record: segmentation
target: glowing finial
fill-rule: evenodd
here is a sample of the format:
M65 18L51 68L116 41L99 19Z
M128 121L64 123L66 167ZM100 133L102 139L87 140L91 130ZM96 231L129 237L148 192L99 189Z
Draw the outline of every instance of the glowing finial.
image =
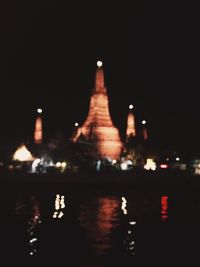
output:
M40 108L38 108L37 111L40 115L42 113L42 109Z
M74 124L77 128L79 124L77 122Z
M146 124L146 120L142 120L142 124L145 125Z
M103 64L102 61L97 61L97 65L100 69Z
M133 105L131 103L129 106L130 111L131 110L133 109Z

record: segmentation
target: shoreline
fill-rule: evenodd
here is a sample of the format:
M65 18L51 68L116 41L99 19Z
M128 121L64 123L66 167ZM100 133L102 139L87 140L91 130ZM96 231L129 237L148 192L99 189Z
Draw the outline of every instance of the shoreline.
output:
M90 172L68 173L60 174L54 173L43 174L23 173L14 173L0 174L0 183L23 183L27 184L40 183L64 183L72 185L107 185L114 185L118 186L125 185L162 185L185 185L189 184L191 185L195 184L196 185L200 184L200 178L198 175L194 175L188 172L179 171L149 172L140 172L136 173L132 171L128 172Z

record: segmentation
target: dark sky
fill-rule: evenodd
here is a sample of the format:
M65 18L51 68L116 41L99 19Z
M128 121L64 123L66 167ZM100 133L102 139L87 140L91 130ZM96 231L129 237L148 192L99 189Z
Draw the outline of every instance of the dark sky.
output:
M73 1L38 0L32 1L14 1L4 0L0 2L1 47L0 58L0 84L1 94L0 101L1 143L12 143L31 139L35 116L35 109L40 106L44 109L44 123L46 140L60 132L68 138L71 133L74 121L83 122L87 114L90 94L92 90L97 59L101 59L104 63L105 79L110 101L110 111L115 125L120 128L123 135L129 103L134 103L137 127L139 128L142 119L147 119L149 134L154 141L166 147L175 146L187 149L191 148L200 134L200 128L198 124L198 103L191 79L191 74L187 76L184 66L186 58L181 56L185 49L180 44L178 35L182 29L178 25L171 17L163 18L160 13L159 1L155 0L146 2L137 0L128 2L122 1Z

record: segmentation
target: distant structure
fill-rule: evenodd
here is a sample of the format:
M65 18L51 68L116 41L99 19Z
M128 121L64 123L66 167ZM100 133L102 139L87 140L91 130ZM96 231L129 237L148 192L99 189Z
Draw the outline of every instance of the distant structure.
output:
M147 140L148 138L148 136L146 126L146 120L143 120L142 123L143 128L142 126L142 132L144 140Z
M34 158L31 153L24 144L23 144L19 146L15 152L13 156L13 160L16 161L26 162L29 161L34 161Z
M41 115L40 114L42 113L42 109L40 108L38 108L37 111L38 115L39 114L36 119L35 125L34 138L34 143L37 144L41 144L43 139L42 121Z
M107 90L104 84L104 73L102 67L102 61L97 61L97 67L95 80L95 84L90 101L90 105L89 112L87 118L81 127L77 127L76 132L72 138L73 142L77 142L81 135L88 141L91 142L99 157L100 158L108 157L112 159L118 159L122 150L122 142L121 142L118 129L114 126L110 116L109 109L109 104L108 99Z
M127 118L127 122L126 137L126 141L128 141L131 137L135 137L136 136L135 121L134 115L132 109L133 111L133 105L129 105L129 113Z

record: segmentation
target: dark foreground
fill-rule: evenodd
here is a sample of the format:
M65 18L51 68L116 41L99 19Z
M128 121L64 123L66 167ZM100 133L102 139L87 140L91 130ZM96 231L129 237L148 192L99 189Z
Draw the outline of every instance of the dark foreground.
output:
M132 266L180 266L184 263L189 266L198 266L200 262L199 256L200 248L199 244L200 236L200 190L199 177L181 173L139 174L135 175L130 174L110 174L53 175L5 175L1 177L0 188L0 206L1 218L0 222L1 244L1 254L2 266L73 266L77 267Z

